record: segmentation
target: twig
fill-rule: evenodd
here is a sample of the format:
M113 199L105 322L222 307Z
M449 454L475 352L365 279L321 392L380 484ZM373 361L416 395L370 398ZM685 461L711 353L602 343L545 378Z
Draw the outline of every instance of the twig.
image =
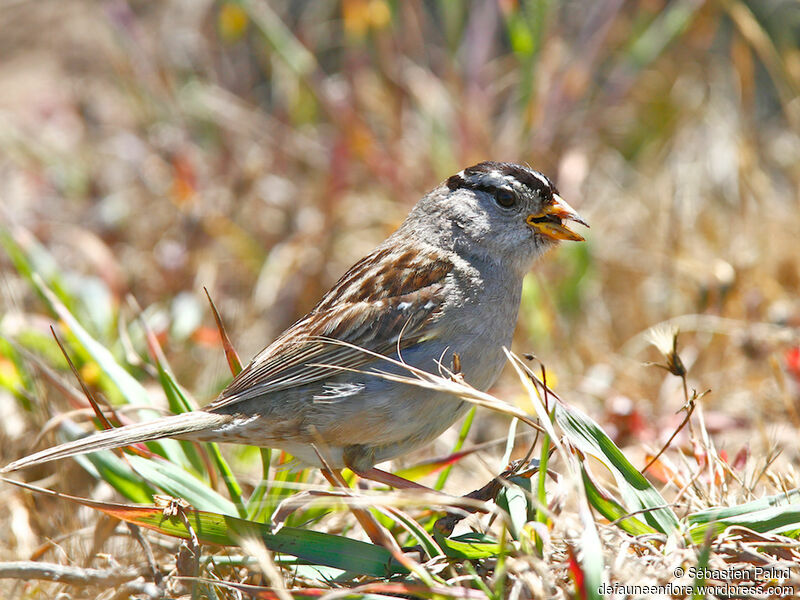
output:
M695 398L692 398L681 410L686 410L686 416L673 433L664 445L659 451L647 464L641 471L643 474L655 463L671 444L680 431L684 428L689 421L695 408Z
M139 570L125 570L118 568L104 569L88 568L57 564L28 561L17 561L0 563L0 579L43 580L81 586L90 586L111 587L135 579L141 575Z
M156 585L140 578L124 583L117 589L115 594L110 600L127 600L128 598L135 597L147 598L151 600L158 600L165 597L164 592Z
M155 584L159 586L162 584L163 578L156 564L155 558L153 553L152 548L147 540L143 535L140 527L133 523L126 523L130 533L143 550Z

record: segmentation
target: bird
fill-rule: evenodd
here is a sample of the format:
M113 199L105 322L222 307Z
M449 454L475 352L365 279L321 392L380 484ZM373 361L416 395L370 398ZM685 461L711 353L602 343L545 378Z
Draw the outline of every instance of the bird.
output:
M568 227L571 222L589 226L561 196L550 178L527 166L506 162L483 161L452 175L420 199L397 230L362 259L355 263L309 312L257 354L217 397L202 409L101 431L24 457L0 469L9 472L58 459L165 438L210 442L231 442L285 450L302 465L336 470L346 467L362 477L397 487L417 486L374 465L399 457L434 440L468 410L469 403L448 393L415 386L383 376L380 372L398 375L408 366L435 374L443 364L459 363L464 382L485 392L497 378L506 360L504 349L510 346L519 311L523 279L539 257L562 241L581 241L585 238Z

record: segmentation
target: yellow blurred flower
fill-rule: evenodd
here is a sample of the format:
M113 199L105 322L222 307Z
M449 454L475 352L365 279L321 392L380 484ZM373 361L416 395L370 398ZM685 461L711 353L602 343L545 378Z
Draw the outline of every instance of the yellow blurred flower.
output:
M240 4L233 2L224 2L220 8L217 22L219 34L224 41L231 43L238 41L243 36L246 31L249 20L246 11L242 8Z
M381 29L387 25L391 19L391 10L385 0L344 0L342 8L344 27L347 34L354 37L361 38L365 36L369 29Z

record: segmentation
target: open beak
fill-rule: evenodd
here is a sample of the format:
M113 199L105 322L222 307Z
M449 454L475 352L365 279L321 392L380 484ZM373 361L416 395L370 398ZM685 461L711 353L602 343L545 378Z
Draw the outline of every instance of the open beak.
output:
M552 203L547 205L540 214L531 214L526 219L526 223L541 234L556 240L584 241L584 238L564 225L563 221L573 221L589 227L583 219L568 203L559 196L554 193Z

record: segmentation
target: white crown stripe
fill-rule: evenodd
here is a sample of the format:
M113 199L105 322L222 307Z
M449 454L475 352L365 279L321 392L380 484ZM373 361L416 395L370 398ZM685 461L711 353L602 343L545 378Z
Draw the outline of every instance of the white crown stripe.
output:
M550 188L551 186L550 181L541 174L535 171L531 170L530 169L529 173L538 179L546 188Z

